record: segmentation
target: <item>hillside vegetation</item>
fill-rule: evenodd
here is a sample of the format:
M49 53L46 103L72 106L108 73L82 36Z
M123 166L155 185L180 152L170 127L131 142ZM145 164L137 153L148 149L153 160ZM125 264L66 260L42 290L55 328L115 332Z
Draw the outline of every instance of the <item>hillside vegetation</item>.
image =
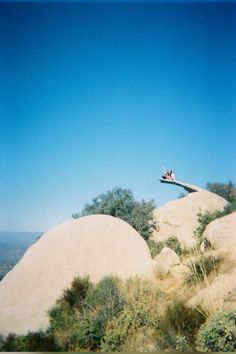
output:
M115 216L129 220L140 230L144 231L143 236L149 246L153 257L157 256L165 246L174 250L179 256L182 263L167 274L155 271L151 279L135 277L125 280L111 276L105 277L95 284L91 282L90 277L75 277L70 287L64 289L63 293L48 313L49 319L49 326L45 331L30 332L25 335L10 334L5 338L1 338L0 345L1 351L73 351L77 352L96 351L100 352L122 351L127 352L138 351L142 352L151 351L213 351L236 351L236 308L225 309L224 304L207 301L201 304L191 302L192 297L200 291L210 287L220 274L225 274L235 265L225 252L216 250L210 246L203 254L199 249L203 239L204 230L210 222L236 211L236 197L232 198L236 189L234 185L230 183L229 203L223 210L199 214L199 226L195 231L195 236L198 241L195 248L185 249L174 236L166 241L157 242L151 239L150 232L154 221L150 213L153 206L152 201L141 213L140 223L136 223L142 204L136 204L131 193L116 188L94 200L92 204L85 207L81 214L74 215L76 218L82 215L111 212ZM208 183L208 189L213 188L216 193L218 185ZM128 209L131 214L125 216ZM222 195L222 184L219 191ZM148 219L151 226L147 227Z
M114 187L112 190L102 194L93 199L91 204L86 204L84 208L81 213L73 214L73 218L77 218L83 216L94 214L105 214L120 218L127 222L146 240L148 240L152 234L153 230L156 229L156 223L153 216L153 211L155 207L155 204L153 200L147 201L142 200L141 202L135 201L132 191L118 187Z

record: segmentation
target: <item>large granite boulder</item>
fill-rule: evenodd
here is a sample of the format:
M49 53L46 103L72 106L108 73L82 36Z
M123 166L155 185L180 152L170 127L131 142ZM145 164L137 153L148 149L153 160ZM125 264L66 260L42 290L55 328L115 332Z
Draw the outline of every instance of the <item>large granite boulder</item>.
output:
M205 281L205 287L201 288L189 301L189 305L201 307L206 312L214 313L223 311L234 310L236 306L236 212L217 219L210 223L206 228L203 234L204 238L214 249L212 254L219 255L222 260L222 264L219 270L213 271L218 275Z
M194 236L195 231L199 225L198 218L198 213L204 213L207 211L222 210L227 205L227 201L218 195L196 187L196 191L190 193L183 198L172 201L161 207L154 210L154 216L158 223L158 230L153 233L154 240L159 241L164 241L171 237L175 236L183 246L190 248L195 246L196 240Z
M233 246L236 246L236 212L234 212L230 214L223 217L219 218L208 224L203 234L203 236L211 245L214 249L218 249L234 243L235 245Z
M0 333L5 334L12 332L19 334L46 328L48 324L47 311L54 305L56 300L61 296L63 289L69 287L74 277L89 275L92 282L97 282L103 277L109 275L115 275L125 279L131 276L139 276L148 275L152 268L152 262L148 246L141 236L127 223L123 220L106 215L91 215L64 223L44 234L34 245L30 247L21 260L3 279L0 283Z
M170 248L166 247L164 247L161 251L154 259L155 269L156 267L157 271L163 274L168 274L168 273L173 266L180 264L180 260L178 255Z

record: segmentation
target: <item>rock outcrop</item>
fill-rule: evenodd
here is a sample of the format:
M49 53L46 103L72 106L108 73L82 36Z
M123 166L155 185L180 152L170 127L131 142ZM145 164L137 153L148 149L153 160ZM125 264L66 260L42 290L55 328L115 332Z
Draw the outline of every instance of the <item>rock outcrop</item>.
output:
M187 303L191 306L196 306L203 309L207 313L213 313L225 311L235 310L236 304L236 249L234 249L228 245L228 246L222 248L219 254L221 254L224 260L223 262L222 269L220 269L218 274L209 281L206 279L205 283L205 287L202 288L196 293L193 296Z
M168 273L173 266L180 264L180 260L178 256L171 248L165 247L164 247L158 255L154 258L155 266L156 269L163 274L168 274Z
M214 249L215 254L221 255L223 260L223 264L218 273L210 282L206 282L206 286L197 292L189 302L190 305L200 306L207 312L212 312L232 310L235 309L236 303L236 211L230 214L212 221L206 228L203 234L203 236Z
M236 212L234 212L230 214L223 217L219 218L208 224L203 234L203 236L211 245L214 249L218 249L226 246L227 245L234 244L234 247L236 247Z
M141 236L128 224L123 220L106 215L91 215L64 223L43 235L34 245L30 247L21 260L3 279L0 283L0 333L5 334L12 332L19 334L46 328L48 324L47 312L57 299L61 296L63 289L69 287L74 277L89 275L92 282L96 282L106 275L116 275L122 278L127 278L131 276L139 276L148 275L152 267L152 262L148 246Z
M158 230L153 233L153 238L157 241L163 241L174 236L178 239L183 246L190 248L194 246L196 241L194 237L194 232L199 225L198 218L198 214L208 211L221 210L227 205L227 201L221 197L205 190L182 182L165 182L177 185L192 191L186 196L177 200L172 201L161 207L154 210L154 216L158 223Z
M62 294L63 290L71 285L72 280L77 276L89 276L91 281L96 283L105 276L114 275L124 279L134 276L152 276L155 271L165 274L172 272L173 278L182 281L182 274L186 273L186 265L181 264L178 255L172 250L166 247L152 260L147 244L139 234L127 223L123 220L106 215L91 215L64 223L46 233L32 246L28 250L18 264L3 279L0 283L0 333L6 336L9 332L20 334L47 328L48 324L48 311ZM189 193L186 197L170 202L154 211L154 215L160 226L153 236L156 241L163 241L175 236L183 246L192 248L195 244L194 232L198 226L198 214L215 210L222 210L227 203L223 198L197 187L181 182L166 182L184 187ZM204 236L216 249L224 245L235 242L236 212L212 223L207 227ZM223 300L230 296L236 298L236 267L230 275L222 274L221 281L217 278L208 289L202 289L191 301L202 302L205 297L216 301L219 292ZM236 263L236 250L233 259Z

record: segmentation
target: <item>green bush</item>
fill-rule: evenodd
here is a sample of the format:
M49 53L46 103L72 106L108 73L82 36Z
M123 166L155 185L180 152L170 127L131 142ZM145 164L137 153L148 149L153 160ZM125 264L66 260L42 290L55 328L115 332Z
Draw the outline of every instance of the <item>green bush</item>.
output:
M5 339L1 338L1 351L7 351L11 352L16 351L20 351L16 344L16 337L18 337L14 334L10 333Z
M174 347L176 351L189 351L191 349L190 342L188 338L185 337L187 336L181 335L177 335L175 336L174 337L174 342L173 340Z
M199 225L195 232L195 236L197 237L197 243L198 247L200 246L203 240L203 234L207 225L211 222L220 217L221 213L220 211L216 211L212 212L207 212L203 214L201 213L198 214L198 219Z
M224 216L236 211L236 200L233 201L229 203L224 207L223 214L222 216Z
M154 323L148 320L152 318L152 314L142 311L137 310L135 311L127 306L120 312L118 317L113 318L107 325L105 334L102 340L101 347L101 352L119 351L123 351L122 347L126 342L126 346L130 346L129 345L128 341L132 341L132 337L135 337L140 330L145 331L149 328L154 328Z
M159 289L155 287L151 280L146 280L139 278L132 278L127 280L125 284L125 291L124 298L126 306L134 313L137 312L137 316L139 316L141 322L146 324L156 326L158 322L158 315L156 306L160 298L160 293Z
M151 239L147 240L147 242L151 255L152 258L159 254L164 247L168 247L170 248L180 256L182 256L188 253L189 253L189 251L183 247L181 245L178 239L174 236L173 236L164 241L160 241L156 242L155 240Z
M96 313L101 313L103 316L108 318L112 317L123 308L123 298L120 291L119 286L119 279L115 277L109 276L111 277L104 277L97 285L90 289L85 299L84 308L87 308L89 311L91 308L96 309Z
M123 310L115 317L110 320L107 324L105 334L102 340L101 347L101 351L123 351L123 346L126 342L126 350L129 345L127 342L132 340L140 330L145 331L156 329L159 323L159 315L156 306L159 293L148 280L146 281L136 278L127 281L125 285L124 292L126 294L125 299L125 305Z
M39 351L43 352L48 351L61 351L61 349L56 343L53 337L49 331L40 331L36 332L28 332L28 334L24 335L9 334L3 342L1 347L1 351L22 352L26 352L30 351L32 352Z
M214 352L222 351L225 352L232 352L236 351L236 312L234 311L232 312L225 312L218 314L211 319L204 325L201 328L198 335L197 343L198 347L197 347L199 351Z
M222 183L217 183L219 182L213 183L207 183L207 189L211 192L215 193L227 200L229 203L236 201L236 186L230 181L229 180L228 184Z
M57 344L65 351L70 351L74 346L74 340L73 335L76 330L76 325L78 320L78 316L76 312L64 304L56 304L49 312L50 327L49 327L52 334L55 339Z
M159 347L163 350L171 349L174 350L195 350L195 342L197 333L200 327L204 322L205 318L199 310L195 308L187 307L183 301L176 299L166 308L164 313L160 319L159 330L161 335L159 338Z
M210 274L214 272L214 274L217 274L221 263L223 261L223 257L218 255L209 254L207 255L201 255L196 258L186 265L190 268L190 272L186 277L185 281L187 285L197 284L205 279L207 279Z
M101 343L101 352L119 351L120 347L125 341L129 333L131 327L133 326L137 326L135 319L134 313L127 308L126 308L119 314L118 318L114 318L108 322L106 329L106 331Z
M4 343L4 339L3 335L0 334L0 351L3 351L3 348L2 350Z
M181 255L182 255L183 251L184 251L178 239L174 236L169 238L165 241L165 246L171 248L176 254Z
M59 300L59 303L63 303L68 305L70 308L77 307L81 306L82 303L85 298L88 291L92 286L91 282L89 281L89 277L79 278L81 277L75 277L72 283L70 288L64 290L62 296Z
M50 328L58 343L65 351L77 351L82 349L89 350L98 350L105 332L106 323L123 309L123 298L119 289L119 280L114 277L104 277L98 284L94 285L90 284L87 278L83 279L76 278L76 282L74 281L70 289L71 293L66 290L55 306L49 311L50 319ZM79 288L78 296L79 300L77 302L74 290ZM68 303L68 293L69 295L69 306Z
M151 255L152 259L153 258L160 253L162 249L163 249L165 245L164 242L159 241L159 242L154 241L156 240L150 239L148 241L147 239L147 244L149 248Z
M145 240L149 239L152 233L156 228L156 223L154 219L153 212L156 206L153 200L149 201L144 201L139 202L135 200L133 194L130 190L117 187L114 187L112 190L102 194L95 198L93 200L91 204L86 204L82 212L72 215L73 219L82 216L94 214L105 214L120 218L124 220L130 224L134 229L136 229Z

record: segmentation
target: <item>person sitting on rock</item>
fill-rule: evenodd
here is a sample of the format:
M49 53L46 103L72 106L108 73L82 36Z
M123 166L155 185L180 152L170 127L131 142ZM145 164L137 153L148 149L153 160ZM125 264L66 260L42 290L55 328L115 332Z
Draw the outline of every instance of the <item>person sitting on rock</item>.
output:
M171 171L169 170L167 170L162 177L164 179L171 180Z
M176 180L174 171L172 170L170 170L170 176L171 180L175 181Z
M173 170L167 170L164 174L163 176L162 174L162 179L171 180L169 181L174 181L176 180L175 175Z

